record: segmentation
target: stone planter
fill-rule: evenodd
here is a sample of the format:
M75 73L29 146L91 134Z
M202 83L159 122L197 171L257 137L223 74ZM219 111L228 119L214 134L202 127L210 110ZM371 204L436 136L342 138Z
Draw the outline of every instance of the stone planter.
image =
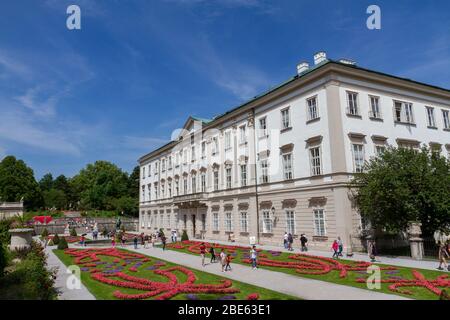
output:
M29 249L31 246L33 229L27 228L18 229L20 228L16 229L11 229L10 228L9 233L11 233L11 242L9 248L12 251L18 250Z
M419 222L411 221L413 222L409 222L407 231L410 244L411 255L413 259L420 260L422 260L424 255L423 239L421 237L421 223Z

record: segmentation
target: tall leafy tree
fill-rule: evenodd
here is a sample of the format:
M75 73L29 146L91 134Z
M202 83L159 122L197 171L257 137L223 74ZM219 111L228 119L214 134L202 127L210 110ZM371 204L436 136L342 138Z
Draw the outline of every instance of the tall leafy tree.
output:
M425 147L419 152L411 149L401 148L389 148L380 156L372 159L366 163L364 172L355 176L350 186L354 192L355 202L362 216L368 220L375 227L394 232L406 230L410 221L421 221L424 234L431 235L436 230L448 231L450 227L450 162L445 158L434 153Z
M41 189L35 179L33 170L26 165L24 161L18 160L13 156L6 156L0 163L0 197L2 201L18 201L23 198L24 200L24 204L27 209L35 209L41 207L43 204L43 199Z
M140 175L140 166L135 166L131 174L129 175L128 182L129 196L138 200L139 196L139 192L140 182L139 183Z
M48 173L44 175L39 182L40 187L42 191L48 191L53 188L53 177L51 173Z
M76 193L78 193L80 198L80 207L84 209L108 209L111 199L117 199L124 195L126 195L128 191L128 175L115 165L106 161L97 161L93 164L89 164L83 169L71 180Z

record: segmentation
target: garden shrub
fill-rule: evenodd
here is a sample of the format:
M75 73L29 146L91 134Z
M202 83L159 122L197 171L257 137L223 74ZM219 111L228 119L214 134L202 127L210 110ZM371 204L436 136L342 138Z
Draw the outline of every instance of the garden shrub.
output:
M55 245L53 241L53 239L51 239L48 243L47 245L50 246L54 246Z
M75 228L71 228L70 231L70 236L72 236L76 237L77 235L76 229Z
M0 287L4 288L8 288L8 290L0 290L0 300L12 299L17 300L51 300L57 298L57 292L54 287L55 271L48 271L46 267L46 256L41 245L33 241L31 249L26 257L21 262L17 264L14 270L5 275L0 280Z
M57 246L57 249L62 250L64 250L68 248L68 244L65 238L66 237L61 237L61 238Z
M41 233L41 237L44 238L48 236L49 234L48 230L46 229L48 228L44 228L42 232Z
M58 245L58 244L60 240L59 236L57 235L59 234L55 234L52 240L54 241L52 242L56 245Z
M0 277L3 277L4 273L4 269L7 265L8 262L6 250L3 244L0 243Z
M450 295L447 291L446 289L443 289L440 296L439 300L450 300Z
M186 229L185 231L184 229L181 237L181 241L188 241L189 239Z

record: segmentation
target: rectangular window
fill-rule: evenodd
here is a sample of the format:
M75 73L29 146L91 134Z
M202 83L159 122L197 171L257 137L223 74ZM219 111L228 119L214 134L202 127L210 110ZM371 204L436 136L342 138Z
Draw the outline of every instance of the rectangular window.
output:
M272 233L272 220L270 215L270 211L268 210L264 210L263 213L263 233Z
M347 114L354 115L359 115L358 102L358 93L352 92L347 92L347 99L348 103Z
M219 189L219 174L218 170L215 170L213 173L214 187L214 191L218 191Z
M142 167L142 179L145 179L145 167Z
M354 161L354 168L355 172L359 173L363 172L364 163L365 159L364 158L364 149L362 144L352 144L353 157Z
M227 231L229 232L233 230L232 215L232 213L230 212L226 212L225 215L225 222L224 220L225 226L225 231Z
M160 219L159 223L160 223L159 225L161 228L164 227L164 214L162 213L160 213Z
M218 152L218 139L217 137L213 137L212 140L213 144L212 145L212 155L216 155Z
M161 192L160 197L163 198L165 197L165 185L163 182L161 185Z
M172 156L169 156L168 159L168 170L171 170L172 168Z
M241 144L247 142L246 130L246 126L244 125L242 126L239 127L240 136L239 134L240 139L241 140L239 140Z
M195 146L192 146L191 149L191 160L192 162L196 160L196 150Z
M196 193L197 188L196 187L196 176L194 175L192 175L191 180L191 193Z
M268 164L267 160L261 160L260 164L261 168L261 183L267 183L269 182L268 171Z
M183 151L183 164L187 164L188 158L188 151L189 150L185 149Z
M226 168L226 188L229 189L232 187L232 178L231 174L232 174L231 168Z
M290 128L290 110L291 109L287 108L283 110L281 110L282 130Z
M373 96L369 96L370 104L370 108L369 115L371 118L380 119L382 118L380 110L379 101L379 97Z
M151 201L151 184L149 184L147 185L148 193L148 200Z
M323 209L315 209L313 210L314 220L314 234L317 236L326 236L325 218L324 211Z
M414 122L412 106L412 104L410 103L398 101L394 101L394 112L395 120L398 122L413 124Z
M240 171L241 183L241 187L243 187L247 186L247 165L240 165Z
M183 194L187 194L188 192L188 183L186 175L183 179Z
M154 191L155 199L158 199L158 184L156 183L154 183Z
M248 217L247 212L240 212L240 231L243 232L248 232Z
M295 227L295 212L291 210L287 210L286 213L286 232L291 233L293 236L296 232Z
M162 159L162 171L164 172L166 169L166 159Z
M179 180L177 180L179 179L175 180L175 195L178 196L179 194Z
M194 134L193 132L190 136L190 141L191 145L193 145L195 140L194 139Z
M159 173L158 162L155 162L154 170L156 171L154 173L155 175Z
M319 115L317 102L317 98L316 96L308 99L307 98L308 116L308 120L313 120L319 118Z
M175 155L175 167L178 167L180 163L180 154L178 151Z
M293 179L292 157L292 155L290 152L289 154L285 154L282 156L283 164L284 179L286 180L290 180Z
M219 216L218 212L213 212L212 216L213 224L212 222L213 227L213 231L219 231Z
M314 176L321 175L322 173L321 162L320 147L312 147L314 148L310 148L310 153L311 171L311 175Z
M426 107L427 116L427 120L428 126L429 127L435 128L436 126L434 114L434 108L430 107Z
M170 219L171 221L170 217L170 213L167 213L166 216L166 222L165 226L166 228L170 228Z
M443 118L444 129L450 129L450 122L449 111L447 110L442 110L442 114Z
M264 117L259 119L259 137L264 137L268 135L267 130L267 122L266 117Z
M148 175L150 178L151 174L151 164L149 164L148 169Z
M375 155L377 156L381 156L384 152L386 148L385 146L381 145L376 145L375 148Z
M231 133L232 132L228 131L226 132L225 133L225 150L229 150L231 147Z
M143 185L142 188L142 202L145 202L145 185Z
M170 182L168 182L168 197L171 198L172 196L172 183Z
M204 140L201 144L201 157L204 158L206 157L206 143Z
M206 192L206 174L207 173L203 172L201 174L201 192Z

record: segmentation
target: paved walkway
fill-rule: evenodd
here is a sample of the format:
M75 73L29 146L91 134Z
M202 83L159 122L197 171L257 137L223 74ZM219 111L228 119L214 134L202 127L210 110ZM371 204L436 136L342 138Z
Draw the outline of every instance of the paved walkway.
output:
M388 257L382 256L377 258L376 263L386 264L403 267L416 268L432 270L436 270L438 265L438 261L422 260L415 260L410 258L404 257ZM329 252L316 250L310 250L307 252L301 252L299 248L294 248L294 251L289 251L281 246L261 245L257 245L257 247L266 250L270 250L294 253L301 253L325 257L331 257L332 255L331 248ZM347 257L343 251L344 256L343 259L354 261L364 261L371 262L367 254L356 253L351 257ZM232 245L249 246L249 243L243 243L223 241L196 240L193 241L203 241L213 243L217 243L221 244Z
M381 293L364 289L330 283L322 281L303 278L288 274L264 269L252 270L252 268L244 265L234 264L231 272L222 272L219 263L208 264L204 267L201 266L201 260L200 256L169 250L163 251L161 248L135 249L131 246L127 246L127 249L188 267L198 270L207 272L257 286L305 299L310 300L404 300L408 299L400 296Z
M59 291L58 300L96 300L94 296L88 291L86 287L82 284L80 289L71 289L67 288L66 283L68 278L71 274L66 273L66 267L62 261L56 256L50 248L46 248L45 251L48 256L47 263L47 268L52 269L56 267L57 269L55 284L56 289Z

